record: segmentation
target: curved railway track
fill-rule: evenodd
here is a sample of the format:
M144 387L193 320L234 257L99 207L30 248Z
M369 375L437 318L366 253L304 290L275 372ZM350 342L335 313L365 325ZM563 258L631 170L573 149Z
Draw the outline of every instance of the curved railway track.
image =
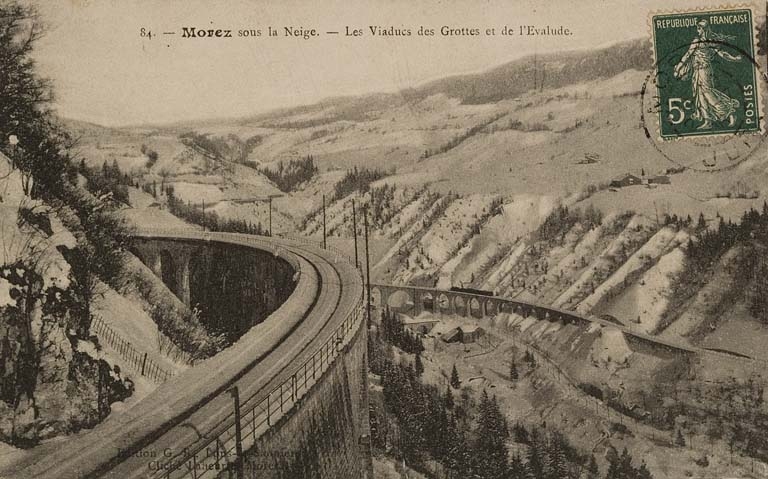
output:
M216 477L224 469L232 467L235 459L234 412L231 388L235 385L239 393L243 444L246 450L317 383L339 353L339 348L351 340L362 325L363 288L359 271L336 253L328 253L302 241L184 230L147 230L136 233L137 237L231 244L254 247L271 253L290 263L300 275L294 291L285 303L228 349L167 382L128 411L110 418L79 440L71 443L21 472L20 478L94 478L98 477L139 478Z

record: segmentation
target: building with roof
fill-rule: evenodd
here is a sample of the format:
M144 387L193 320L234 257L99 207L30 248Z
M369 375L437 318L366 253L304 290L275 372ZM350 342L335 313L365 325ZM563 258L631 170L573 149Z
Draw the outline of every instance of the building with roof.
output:
M640 177L628 173L623 177L612 180L610 184L611 187L619 188L624 187L637 185L641 185L642 181Z
M471 325L473 326L463 326L457 327L443 334L441 338L444 342L451 343L458 342L466 344L475 342L486 333L484 329L478 326Z
M425 335L431 332L434 327L440 322L438 319L422 318L414 318L404 317L402 322L403 322L404 327L414 333Z

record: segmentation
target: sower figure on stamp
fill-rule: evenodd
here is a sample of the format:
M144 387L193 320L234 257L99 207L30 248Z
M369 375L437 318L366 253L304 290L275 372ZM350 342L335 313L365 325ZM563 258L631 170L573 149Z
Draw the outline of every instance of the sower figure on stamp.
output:
M695 104L695 111L692 118L703 122L697 129L702 130L712 128L712 121L723 121L727 119L729 128L736 124L734 114L739 106L739 101L732 98L715 88L715 76L713 68L713 62L716 55L728 61L735 62L742 59L742 55L733 55L721 49L723 42L732 41L733 37L713 32L707 20L703 19L697 22L697 29L698 37L693 40L689 48L675 68L674 75L677 79L685 80L691 77L692 91Z

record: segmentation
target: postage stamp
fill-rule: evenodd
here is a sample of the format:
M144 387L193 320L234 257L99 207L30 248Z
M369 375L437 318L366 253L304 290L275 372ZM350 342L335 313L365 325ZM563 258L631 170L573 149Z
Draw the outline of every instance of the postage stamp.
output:
M659 117L658 133L662 140L727 134L741 134L760 133L761 127L758 74L755 59L755 41L754 12L749 6L657 14L650 16L656 69L657 109Z

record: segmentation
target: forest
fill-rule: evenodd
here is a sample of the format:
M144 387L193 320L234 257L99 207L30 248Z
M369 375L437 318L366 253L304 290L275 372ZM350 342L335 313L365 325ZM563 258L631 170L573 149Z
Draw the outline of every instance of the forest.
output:
M260 222L253 223L248 221L229 218L222 218L215 212L207 212L202 208L186 203L175 196L173 187L170 185L166 187L166 193L168 208L171 214L189 222L200 226L209 231L239 233L258 235L270 235L270 231L264 230Z
M237 135L231 134L225 136L215 136L208 134L202 134L192 131L180 134L179 138L183 144L199 151L204 152L218 159L243 164L247 163L249 156L253 149L263 141L262 137L258 135L253 136L245 140L240 139ZM150 161L153 156L149 156Z
M279 188L282 192L290 192L295 190L300 185L308 181L318 174L318 169L314 162L312 154L300 159L292 159L286 164L282 160L278 162L277 166L274 170L266 167L258 169L263 174Z
M717 226L707 228L702 216L697 224L697 235L688 242L686 249L686 259L683 272L678 277L678 285L695 281L701 282L711 277L719 259L729 250L738 246L744 248L744 253L737 266L738 270L735 276L741 279L746 285L744 291L751 314L764 324L768 324L768 297L765 293L768 289L768 264L766 260L766 251L768 251L768 202L764 202L762 211L751 209L743 214L739 222L726 221L719 216Z
M352 170L348 170L345 175L335 186L333 200L339 200L354 192L366 193L369 189L370 184L387 176L394 174L394 170L388 171L376 168L372 169L364 168L358 168L356 165Z
M635 460L626 449L619 453L610 446L606 457L607 467L602 476L595 457L574 447L560 431L545 422L529 425L518 423L510 425L501 411L497 398L484 389L478 394L463 386L454 366L449 385L443 390L422 380L423 367L419 363L423 346L412 348L416 358L413 364L395 351L402 350L399 344L410 348L413 343L402 336L412 334L404 330L396 314L382 310L380 327L370 331L368 343L371 373L381 377L383 392L383 407L373 407L371 419L372 438L375 452L387 454L430 477L497 479L652 479L644 463Z

